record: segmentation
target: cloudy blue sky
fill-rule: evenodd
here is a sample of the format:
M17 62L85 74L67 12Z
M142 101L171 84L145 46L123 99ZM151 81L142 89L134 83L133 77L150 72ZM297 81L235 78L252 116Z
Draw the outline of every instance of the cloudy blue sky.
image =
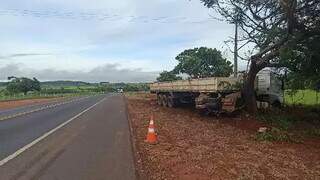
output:
M174 57L184 49L202 46L214 47L222 50L227 58L232 57L227 51L224 41L233 34L233 26L216 20L211 17L216 15L213 11L206 8L197 0L109 0L2 0L0 6L0 19L1 23L0 34L0 80L4 80L10 75L36 77L42 80L79 80L93 82L105 81L116 82L132 82L153 81L161 70L171 70L176 64Z

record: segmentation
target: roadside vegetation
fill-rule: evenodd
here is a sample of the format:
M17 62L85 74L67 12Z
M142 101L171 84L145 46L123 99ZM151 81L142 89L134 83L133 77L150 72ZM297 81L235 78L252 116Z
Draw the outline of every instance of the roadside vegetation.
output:
M315 90L308 89L306 90L289 90L285 91L285 103L288 105L296 105L315 106L320 106L320 92Z
M303 143L313 138L320 138L320 113L316 111L309 110L290 107L283 111L278 113L273 112L275 111L261 113L257 116L257 120L263 123L268 129L264 132L257 132L254 139L261 141L277 141L284 142Z
M10 81L0 83L0 101L14 100L31 99L47 98L62 97L68 97L86 95L91 95L103 93L121 92L122 91L127 92L144 91L148 91L149 87L147 83L110 83L106 82L96 83L90 83L78 81L54 81L40 82L35 78L31 79L24 77L9 77L8 80Z
M285 91L285 103L281 109L270 109L259 111L256 117L257 120L264 123L268 127L267 131L261 133L259 132L256 133L255 139L261 141L282 141L298 143L302 143L310 138L320 138L320 106L319 102L318 97L319 92L314 90L307 89L305 90Z
M163 71L156 80L160 82L179 80L183 78L179 74L184 74L188 76L188 78L194 78L217 77L225 77L229 76L232 72L232 66L230 61L223 57L221 51L214 49L206 47L199 47L201 48L196 48L184 50L184 51L177 55L175 59L178 63L172 71Z
M284 77L286 82L286 89L284 92L284 103L281 109L270 109L259 111L256 117L257 120L264 123L268 127L267 131L261 133L257 132L254 139L261 141L274 141L299 143L303 143L313 138L320 139L320 90L316 80L303 80L303 78L298 80L295 74L289 74L288 76Z
M248 66L248 72L245 79L243 93L247 111L254 115L257 111L256 97L254 95L255 77L259 71L267 67L275 67L284 70L286 75L290 76L295 85L302 84L306 86L313 87L317 86L319 90L320 68L320 40L319 31L320 27L319 8L317 1L298 1L286 0L280 1L276 0L262 1L207 0L200 0L204 5L217 13L225 21L233 25L241 31L238 41L231 40L229 41L239 43L240 48L249 44L253 47L244 59L249 61ZM235 59L239 55L235 52ZM234 46L237 52L237 45Z

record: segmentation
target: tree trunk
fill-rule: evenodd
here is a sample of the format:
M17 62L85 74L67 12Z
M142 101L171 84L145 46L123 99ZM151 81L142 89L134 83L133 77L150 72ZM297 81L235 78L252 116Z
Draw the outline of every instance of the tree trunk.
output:
M256 61L252 61L250 67L250 68L244 83L243 93L246 107L247 111L251 114L256 114L257 112L257 107L255 89L254 90L255 79L257 74L262 68L257 66L257 65Z

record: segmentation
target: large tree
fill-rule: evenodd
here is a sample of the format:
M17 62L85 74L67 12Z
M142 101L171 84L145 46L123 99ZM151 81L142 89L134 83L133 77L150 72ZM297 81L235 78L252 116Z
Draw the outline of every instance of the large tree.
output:
M40 83L36 78L31 79L23 77L19 78L15 77L9 77L8 80L12 80L7 84L7 87L6 88L9 93L21 93L27 94L27 92L32 91L39 91L41 90Z
M293 42L287 47L281 49L280 53L280 57L283 63L285 64L287 72L286 80L289 88L293 90L300 89L315 89L320 82L320 36L316 36L312 38L306 38L305 40L306 42L294 44Z
M247 75L243 91L248 112L255 113L257 110L256 100L254 90L254 83L256 75L260 70L266 67L288 67L294 70L297 69L303 71L302 67L309 63L309 67L314 70L312 61L316 60L313 55L311 58L307 53L314 52L310 46L310 42L315 43L319 48L320 20L320 9L319 0L232 0L201 0L205 6L215 9L227 22L235 24L236 23L243 33L239 40L245 44L250 43L254 45L255 49L254 53L250 58L250 68Z
M223 59L221 52L216 49L209 48L205 47L201 47L199 48L189 49L184 51L177 56L176 59L179 63L178 64L173 71L176 73L183 73L187 74L192 78L197 78L224 76L229 76L232 72L232 67L231 62L227 61L224 57Z
M158 78L157 76L157 81L160 82L171 81L180 80L183 78L181 77L176 75L174 72L170 71L164 71L160 73L159 76Z

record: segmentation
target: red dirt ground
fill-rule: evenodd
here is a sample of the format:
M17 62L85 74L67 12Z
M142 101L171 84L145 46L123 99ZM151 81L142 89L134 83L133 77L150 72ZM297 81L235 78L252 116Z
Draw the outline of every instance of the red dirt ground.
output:
M254 140L253 135L262 124L254 120L238 117L226 117L222 118L208 117L203 117L197 114L194 110L186 108L180 108L172 109L157 106L153 95L145 94L127 95L129 116L133 130L133 141L136 158L136 165L138 173L140 179L184 179L182 180L212 179L320 179L320 147L319 140L299 144L289 143L262 142ZM144 142L151 113L154 113L156 127L159 143L155 145L149 145Z
M42 98L40 99L29 99L21 100L5 101L0 101L0 110L9 109L18 107L28 105L38 104L48 102L54 101L62 98Z

